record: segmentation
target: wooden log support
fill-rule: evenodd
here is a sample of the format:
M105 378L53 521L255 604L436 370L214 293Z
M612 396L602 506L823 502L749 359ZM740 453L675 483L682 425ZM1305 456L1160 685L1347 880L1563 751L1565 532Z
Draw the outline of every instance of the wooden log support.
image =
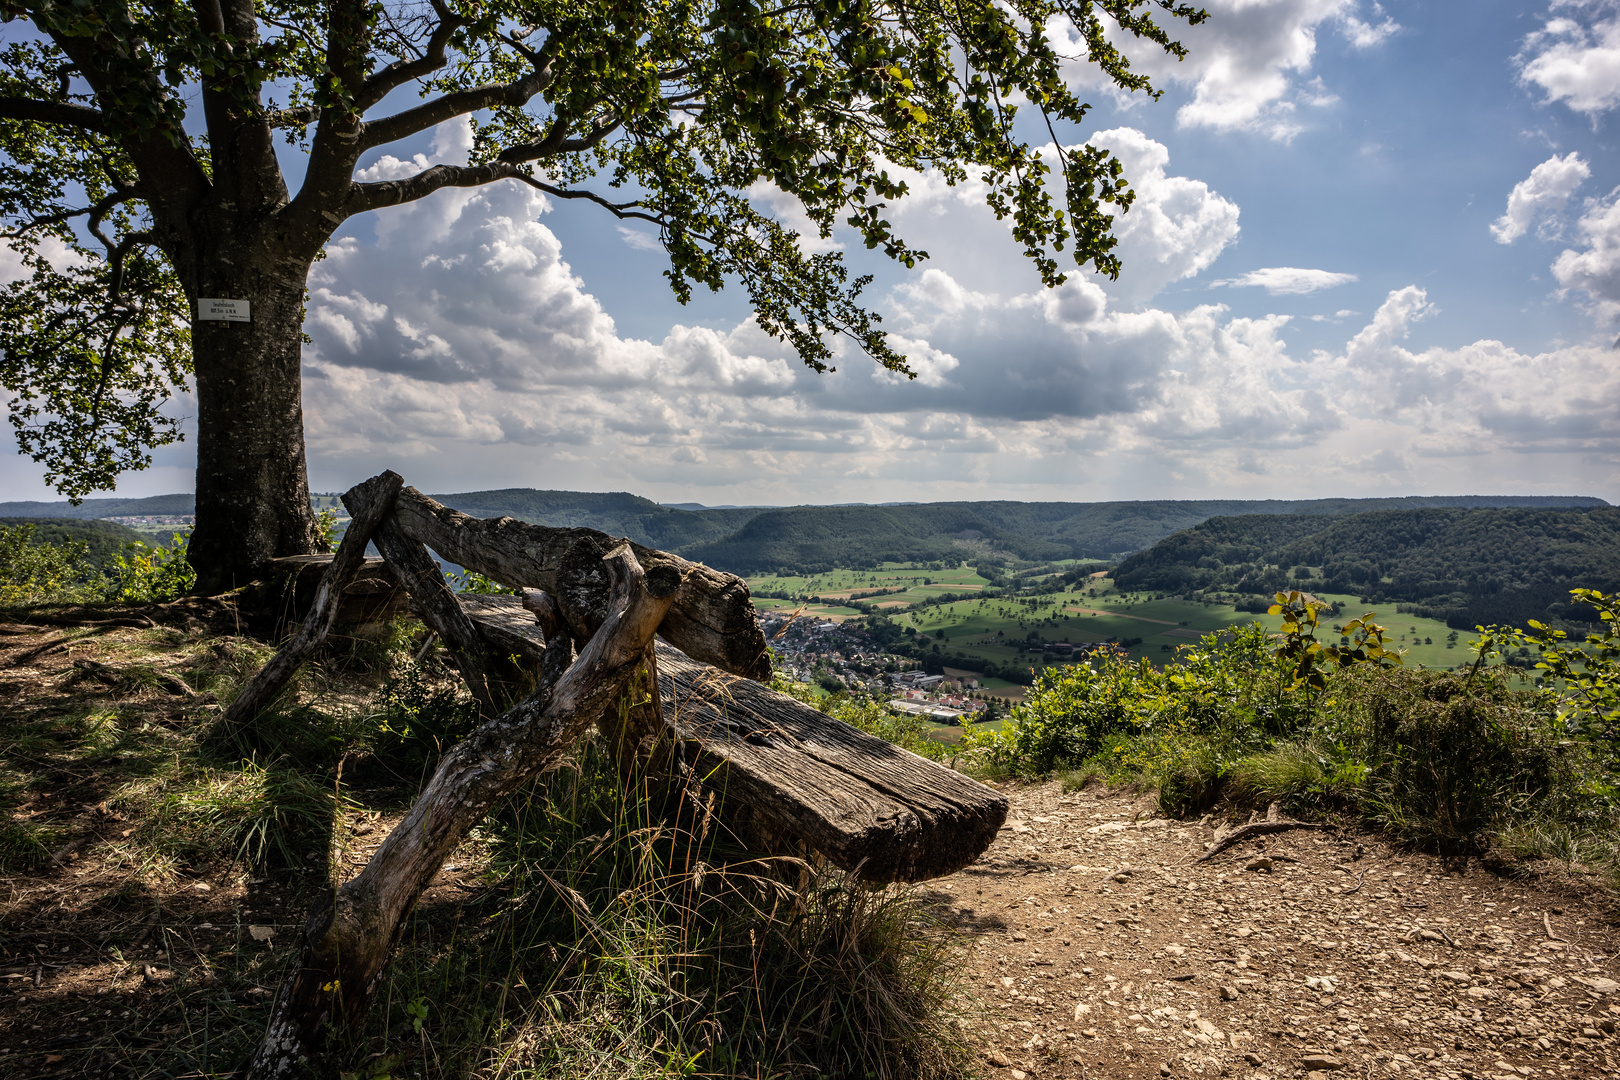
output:
M341 592L333 624L360 624L384 622L408 611L409 596L401 583L383 558L371 556L364 558L348 586ZM321 579L336 554L317 554L273 558L269 563L269 580L259 584L257 591L264 604L275 611L282 621L301 620L311 607ZM257 623L266 623L266 614L262 610L253 617ZM271 619L268 632L280 638Z
M603 555L620 541L596 530L543 527L508 518L479 520L444 506L408 486L395 499L395 518L404 534L423 543L447 559L512 587L542 590L554 597L577 642L587 639L604 613L608 582L602 567ZM667 575L684 581L658 635L695 659L736 675L763 680L770 677L770 659L746 583L742 579L651 548L630 544L650 581Z
M733 808L746 807L772 835L800 840L843 869L873 882L925 880L950 874L974 861L989 845L1007 817L1006 797L960 774L852 728L795 699L697 663L671 646L656 646L661 718L673 724L679 754L689 770ZM522 604L513 597L462 597L472 620L490 632L536 635L540 628L521 609L544 607L542 598L527 593ZM617 737L617 719L604 717L603 736ZM647 728L635 736L642 740L659 729Z
M376 530L375 541L379 550L404 581L419 617L440 637L485 716L491 717L500 713L501 683L495 664L496 657L465 613L445 581L442 571L421 542L405 534L393 517L388 517Z
M489 721L446 752L423 794L380 846L360 875L314 904L304 930L300 960L279 991L265 1035L249 1067L251 1080L280 1080L301 1074L301 1059L321 1045L327 1025L341 1016L352 1028L358 1024L416 901L445 859L499 799L530 778L558 764L578 738L617 702L670 606L681 579L648 580L627 545L609 552L607 572L612 587L607 618L579 655L554 683L545 682L511 710Z
M224 714L221 722L227 727L249 720L278 695L299 668L325 639L335 621L344 591L362 565L368 543L384 517L392 511L394 499L403 484L403 478L389 470L352 488L343 497L352 519L337 552L324 571L311 606L292 639L251 679Z

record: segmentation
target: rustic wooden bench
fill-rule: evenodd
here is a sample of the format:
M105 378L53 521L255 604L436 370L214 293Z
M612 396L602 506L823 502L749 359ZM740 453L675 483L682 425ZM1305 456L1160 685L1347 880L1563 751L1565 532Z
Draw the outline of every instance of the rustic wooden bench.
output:
M1008 804L1002 795L948 768L855 729L783 693L696 662L671 645L657 643L657 665L664 718L673 725L681 756L707 789L720 793L726 803L747 805L772 834L798 840L847 871L876 882L924 880L950 874L975 860L990 844L1005 819ZM459 596L461 606L496 652L521 655L544 647L536 620L516 596Z

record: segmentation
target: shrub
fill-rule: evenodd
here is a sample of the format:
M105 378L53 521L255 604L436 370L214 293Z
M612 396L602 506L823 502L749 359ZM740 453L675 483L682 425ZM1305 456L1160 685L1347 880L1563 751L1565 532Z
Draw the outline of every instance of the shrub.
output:
M183 534L173 533L169 545L153 547L139 542L128 544L123 552L113 556L109 568L110 576L106 586L105 599L117 603L147 603L168 601L186 594L195 583L195 572L186 559L187 540Z
M92 571L88 562L89 544L81 540L68 540L61 544L37 543L33 541L36 525L22 524L15 526L0 525L0 607L15 607L70 598L67 594Z

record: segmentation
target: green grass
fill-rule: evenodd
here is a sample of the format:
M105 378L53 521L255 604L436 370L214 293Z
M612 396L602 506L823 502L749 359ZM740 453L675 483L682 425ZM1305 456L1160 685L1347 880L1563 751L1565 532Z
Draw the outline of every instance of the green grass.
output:
M559 1076L848 1076L947 1080L971 1073L958 941L909 888L870 889L815 859L773 859L740 850L713 818L630 794L599 743L588 738L559 767L496 808L452 858L461 867L425 896L411 918L362 1030L339 1033L312 1073L326 1080ZM227 701L269 651L248 639L164 630L75 635L74 656L92 656L127 676L108 682L38 679L0 706L0 868L16 887L0 918L39 927L39 904L73 913L46 949L88 956L101 986L96 1027L79 1027L64 1070L113 1059L132 1075L225 1077L238 1068L263 1032L269 997L296 953L296 927L322 888L345 879L414 796L442 748L468 728L467 695L436 659L415 663L415 634L394 630L333 649L248 730L220 730L215 706L163 691L152 676L161 671ZM52 852L77 836L72 876L45 866ZM894 724L893 737L937 753L920 727ZM277 924L273 942L250 937L248 924ZM142 963L162 969L162 982L142 983ZM362 843L356 825L381 822ZM161 919L161 938L142 932Z

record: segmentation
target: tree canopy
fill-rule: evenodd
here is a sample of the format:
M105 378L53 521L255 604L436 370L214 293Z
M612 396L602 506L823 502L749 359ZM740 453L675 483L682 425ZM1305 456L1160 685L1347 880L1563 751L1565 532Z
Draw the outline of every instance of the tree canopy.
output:
M1183 50L1153 16L1200 22L1204 12L1170 0L976 0L757 2L750 0L429 0L425 3L57 0L10 2L3 15L37 30L0 52L0 214L27 273L0 291L0 374L19 441L62 492L76 498L150 462L150 449L180 438L179 423L161 407L192 370L190 325L210 248L230 239L245 260L278 245L307 264L345 218L449 188L512 179L658 226L675 294L740 281L762 325L818 371L833 361L832 337L844 334L890 370L907 371L838 253L806 254L793 231L754 207L748 192L763 181L797 197L822 235L844 221L871 247L909 266L926 255L893 232L884 210L907 190L891 169L937 169L953 184L975 175L1048 285L1060 282L1059 251L1110 276L1119 274L1107 205L1127 209L1132 196L1116 159L1075 139L1066 147L1057 124L1084 122L1088 109L1065 81L1064 66L1087 60L1124 90L1155 92L1115 42L1136 39L1179 56ZM462 115L472 116L476 147L467 166L435 165L403 179L362 182L354 174L364 155ZM308 154L303 186L289 193L274 154L278 136ZM1032 146L1018 132L1020 109L1032 109L1052 146ZM254 215L275 223L271 231L239 228Z

